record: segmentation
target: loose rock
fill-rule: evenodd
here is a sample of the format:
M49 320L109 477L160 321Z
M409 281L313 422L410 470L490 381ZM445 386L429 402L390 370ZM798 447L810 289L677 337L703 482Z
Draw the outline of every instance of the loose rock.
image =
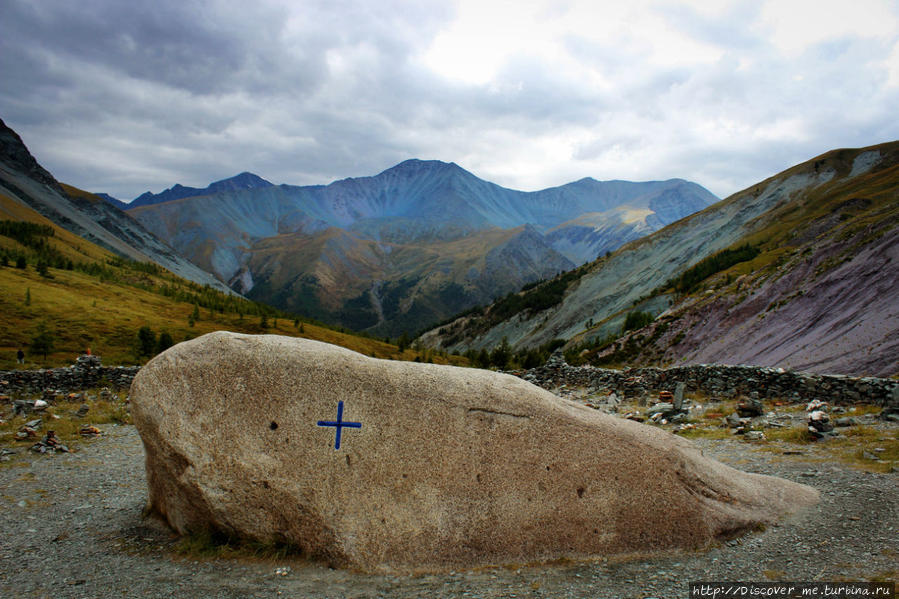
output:
M743 397L739 398L736 406L736 410L740 417L749 418L760 416L764 414L764 408L762 403L757 397L751 398Z
M676 385L674 394L673 395L673 406L675 410L679 411L682 409L684 397L686 386L684 382L678 382Z

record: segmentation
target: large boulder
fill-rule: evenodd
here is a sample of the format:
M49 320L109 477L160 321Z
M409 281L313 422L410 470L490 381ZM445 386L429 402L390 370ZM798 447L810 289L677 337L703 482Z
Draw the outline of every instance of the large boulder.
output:
M268 542L287 542L332 564L366 570L433 570L683 548L694 549L772 521L818 500L815 489L776 478L744 473L702 456L690 442L655 428L609 416L560 398L515 377L482 370L373 359L339 347L303 339L218 332L173 347L142 368L131 387L133 416L145 446L150 508L180 533L212 530Z

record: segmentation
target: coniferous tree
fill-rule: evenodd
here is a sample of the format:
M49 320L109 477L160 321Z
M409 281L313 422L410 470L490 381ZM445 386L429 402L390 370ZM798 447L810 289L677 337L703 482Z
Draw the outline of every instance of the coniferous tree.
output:
M156 354L161 353L174 345L173 337L166 331L162 331L159 336L156 347Z
M41 354L45 361L48 354L53 350L55 342L54 334L47 330L45 322L38 323L36 334L31 338L30 347L31 354Z
M27 307L31 305L31 295L30 288L26 288L26 291L24 303Z
M406 331L403 331L397 342L398 352L402 353L408 348L409 344L409 337Z
M156 335L149 326L142 326L138 332L138 348L139 356L144 356L149 357L153 355L156 347Z
M188 317L188 326L193 327L199 318L199 308L197 304L194 304L194 309Z
M490 356L490 362L499 369L505 369L508 367L512 354L511 347L506 337L503 337L501 344L494 349Z

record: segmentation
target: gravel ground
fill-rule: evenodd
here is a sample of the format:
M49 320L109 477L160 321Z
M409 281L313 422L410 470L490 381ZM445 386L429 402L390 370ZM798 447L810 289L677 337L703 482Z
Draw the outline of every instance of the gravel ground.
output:
M830 460L814 446L798 456L767 452L735 440L697 440L707 454L746 471L773 474L814 486L822 492L821 503L787 523L728 542L704 552L516 568L494 568L438 575L376 576L337 570L298 559L191 560L174 552L176 541L163 527L141 518L146 496L142 445L134 427L106 425L104 437L79 444L75 453L46 456L23 452L0 466L0 597L96 598L101 597L329 597L548 597L620 598L631 597L687 597L689 581L814 581L894 579L899 565L899 474L871 474ZM285 575L275 570L287 567Z

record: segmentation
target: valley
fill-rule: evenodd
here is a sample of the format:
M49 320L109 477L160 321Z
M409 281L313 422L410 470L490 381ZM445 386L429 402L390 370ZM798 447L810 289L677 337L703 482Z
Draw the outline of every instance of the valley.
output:
M55 181L33 158L15 133L4 127L0 214L10 222L30 222L53 229L39 242L0 236L6 266L0 272L8 316L3 324L9 353L38 334L37 325L61 331L56 354L101 346L113 362L136 361L134 334L143 325L179 341L216 329L317 335L321 338L362 330L364 337L340 337L340 342L368 354L446 361L452 353L456 362L500 368L537 365L560 347L569 362L618 367L684 365L711 362L774 366L814 372L891 377L899 372L899 315L892 290L899 286L897 208L899 143L835 150L795 166L720 201L697 185L678 179L640 183L586 179L536 192L513 191L483 180L450 162L408 160L377 175L306 187L276 185L248 172L198 189L177 185L159 194L144 193L122 212L106 199Z
M231 179L220 181L190 197L181 197L186 187L174 187L152 198L144 194L127 207L128 214L191 260L248 297L284 309L301 310L321 320L378 335L414 334L460 311L489 302L528 283L557 275L717 201L716 197L697 184L677 179L638 183L587 179L531 193L512 190L482 180L455 164L436 161L408 160L375 176L340 180L323 186L262 185L235 190ZM371 289L382 289L381 297L372 298Z

